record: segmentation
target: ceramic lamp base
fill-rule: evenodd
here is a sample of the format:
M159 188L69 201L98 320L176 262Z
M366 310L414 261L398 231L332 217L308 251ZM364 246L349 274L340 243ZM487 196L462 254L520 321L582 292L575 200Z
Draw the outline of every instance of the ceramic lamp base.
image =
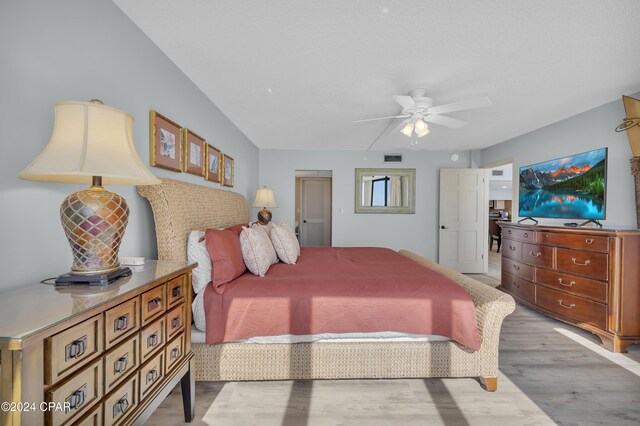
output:
M259 223L264 225L268 225L271 222L272 218L272 214L268 209L264 208L258 212L257 217Z
M92 186L92 188L69 195L62 204L60 210L62 225L73 252L73 265L70 274L77 275L96 275L107 274L119 269L118 251L128 222L129 209L125 200L117 194L107 191L101 186Z

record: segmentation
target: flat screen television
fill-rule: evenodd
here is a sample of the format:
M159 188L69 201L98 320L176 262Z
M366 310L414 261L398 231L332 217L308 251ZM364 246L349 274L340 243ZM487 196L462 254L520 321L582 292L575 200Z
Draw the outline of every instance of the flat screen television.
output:
M607 172L607 147L523 167L519 168L519 216L531 218L535 217L546 218L581 219L596 222L605 219L606 206Z

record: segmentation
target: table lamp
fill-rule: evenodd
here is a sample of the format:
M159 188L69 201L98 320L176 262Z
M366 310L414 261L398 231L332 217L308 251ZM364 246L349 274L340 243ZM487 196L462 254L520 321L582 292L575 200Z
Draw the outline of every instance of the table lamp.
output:
M265 186L264 187L257 189L255 201L253 203L252 207L256 208L261 207L263 208L258 212L257 216L259 224L265 225L269 224L272 218L272 213L266 208L273 208L278 207L272 190Z
M60 208L62 225L72 250L73 260L72 271L57 278L56 284L68 285L69 283L103 285L131 272L128 268L120 268L118 252L128 221L129 209L124 198L103 188L102 184L115 185L160 184L159 180L142 163L134 147L132 133L133 117L125 112L107 106L97 99L90 102L62 102L54 105L54 126L50 141L41 154L17 176L22 179L47 182L92 184L90 188L70 195L64 200Z

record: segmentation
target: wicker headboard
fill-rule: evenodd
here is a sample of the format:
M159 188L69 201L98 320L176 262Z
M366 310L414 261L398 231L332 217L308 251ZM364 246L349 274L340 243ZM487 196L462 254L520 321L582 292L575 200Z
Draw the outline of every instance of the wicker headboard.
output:
M171 260L186 261L187 235L193 230L212 228L222 228L249 221L249 214L247 202L244 196L234 192L212 188L170 179L162 179L162 183L158 185L137 186L139 193L150 202L155 222L158 256L160 260Z

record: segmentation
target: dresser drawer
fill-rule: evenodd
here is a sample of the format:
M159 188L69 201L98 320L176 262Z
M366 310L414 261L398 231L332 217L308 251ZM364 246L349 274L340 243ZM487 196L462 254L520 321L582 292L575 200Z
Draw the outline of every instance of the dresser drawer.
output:
M506 238L518 240L531 243L536 241L536 232L529 230L525 230L509 228L503 228L502 235L503 238Z
M577 296L572 295L547 288L539 285L536 289L536 296L537 304L541 307L576 322L592 324L602 329L607 329L607 309L606 305Z
M502 245L503 255L512 259L521 260L522 256L522 244L521 242L509 239L503 239Z
M169 340L175 336L178 333L184 329L184 304L172 309L166 316L166 339Z
M530 282L524 280L504 271L502 273L501 287L513 295L530 303L535 303L535 285Z
M96 355L102 352L103 348L103 320L101 315L98 315L59 333L45 339L45 384L50 385L57 382L79 368Z
M104 426L110 426L120 424L139 403L138 394L138 375L134 374L131 378L110 394L103 402L104 414Z
M172 307L184 300L185 293L186 289L186 275L182 275L168 282L167 285L167 292L168 306Z
M511 274L517 277L533 282L534 278L534 267L530 266L508 258L504 258L502 261L502 270Z
M599 253L559 248L557 250L557 270L604 280L608 280L608 255L603 253Z
M184 332L177 337L173 340L168 343L165 349L166 369L166 374L175 367L184 356Z
M536 270L536 282L548 286L555 288L557 290L574 294L605 302L607 301L607 292L608 288L607 283L586 278L542 269Z
M75 422L74 426L102 426L103 422L102 423L103 415L103 408L101 404L99 404L92 410L76 423Z
M110 309L105 312L105 332L106 348L109 349L139 329L139 316L138 296L115 307Z
M105 370L104 374L105 390L105 394L110 392L114 388L132 371L139 366L140 362L139 357L139 336L136 334L108 353L105 357L104 366Z
M165 324L166 320L164 316L163 316L150 325L144 328L140 333L141 357L142 364L152 357L154 353L164 346L165 341Z
M69 424L91 410L93 406L103 395L102 391L103 387L102 380L102 358L91 364L73 377L60 385L45 392L45 398L47 402L64 405L69 404L70 410L54 410L46 411L45 416L47 425L65 425Z
M609 252L609 238L605 236L570 234L547 232L538 232L538 242L546 243L564 247L601 252Z
M140 369L139 373L140 393L140 401L143 401L156 386L156 385L160 383L165 376L165 355L164 351L161 351Z
M146 325L165 312L166 308L165 284L164 284L142 294L141 299L141 307L142 311L141 318L141 322L142 326Z
M522 248L522 260L523 262L531 265L549 268L553 268L553 247L523 243Z

